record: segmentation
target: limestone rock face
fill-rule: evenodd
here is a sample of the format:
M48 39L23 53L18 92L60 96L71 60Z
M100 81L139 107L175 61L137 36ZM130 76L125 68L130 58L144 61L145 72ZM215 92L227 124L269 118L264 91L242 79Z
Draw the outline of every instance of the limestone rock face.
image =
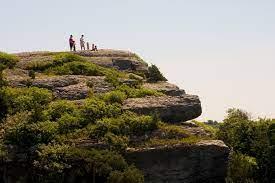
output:
M201 105L200 101L198 96L193 95L189 95L185 95L172 97L173 96L162 96L158 97L152 96L149 97L139 98L128 99L124 102L123 107L124 110L129 110L135 112L139 114L151 114L155 112L157 112L161 118L164 121L173 123L187 121L195 118L201 115L202 112Z
M145 88L156 90L170 96L177 96L184 95L185 93L185 91L181 89L179 89L179 87L173 84L166 82L158 82L156 83L144 83L143 86Z
M109 83L105 81L105 77L103 76L91 76L71 75L65 75L61 76L51 76L39 78L32 80L28 79L30 80L26 83L26 79L19 77L8 77L9 84L14 87L25 87L28 85L37 87L41 88L45 88L53 91L54 95L56 98L72 100L76 100L83 99L87 97L89 93L89 91L93 91L95 93L103 93L108 92L114 89L114 87Z
M127 51L117 50L105 49L101 49L103 50L95 51L88 51L90 50L82 51L78 51L73 53L84 57L89 61L101 66L106 67L113 67L119 69L119 70L136 71L144 72L144 73L148 72L148 64L143 61L135 54L131 52ZM30 61L34 61L41 62L41 63L50 61L58 52L28 52L24 53L20 53L16 54L20 59L18 66L23 69L26 69L28 64Z
M123 103L121 108L125 111L132 111L138 114L150 115L156 112L164 122L177 124L164 124L172 128L180 129L176 136L169 140L176 140L177 145L172 145L167 141L162 144L147 143L150 139L162 140L168 140L170 134L166 128L160 128L143 135L131 135L129 147L148 147L141 144L147 145L151 148L128 148L125 157L129 164L133 164L143 172L145 176L145 182L150 183L218 183L223 182L226 175L226 171L229 148L221 141L216 140L200 141L199 143L191 142L182 142L181 139L192 137L198 137L198 139L207 139L212 138L212 133L206 130L201 126L194 122L185 122L200 117L202 112L201 103L198 96L186 94L184 90L173 84L167 82L147 83L146 77L140 77L148 72L148 65L135 54L127 51L109 50L101 50L97 51L78 51L73 53L85 58L86 61L99 65L103 67L114 68L124 72L125 77L118 78L119 83L134 87L142 82L142 88L154 90L164 94L161 96L149 96L141 98L128 98ZM116 90L112 83L107 82L105 76L65 75L52 75L42 70L35 70L35 79L30 78L29 74L33 67L46 65L53 62L55 56L62 52L32 52L16 54L20 60L14 69L6 69L3 74L11 87L26 87L33 86L41 88L45 88L52 91L55 99L62 99L71 100L79 106L85 105L85 100L91 92L95 94L100 94ZM14 155L16 162L7 162L0 166L0 182L18 182L20 176L25 177L29 177L33 176L28 159L22 151L14 151L19 153ZM76 147L89 149L93 148L100 149L108 149L109 145L99 139L93 139L84 135L84 138L77 138L72 142ZM73 175L66 176L69 182L86 182L79 180Z
M220 183L224 182L224 178L226 175L228 157L229 153L229 149L222 141L216 140L210 140L208 141L202 141L196 144L190 145L176 145L172 147L153 148L145 149L129 149L126 157L129 162L134 162L136 166L144 172L145 176L145 182L148 183L195 183L203 182L204 183Z

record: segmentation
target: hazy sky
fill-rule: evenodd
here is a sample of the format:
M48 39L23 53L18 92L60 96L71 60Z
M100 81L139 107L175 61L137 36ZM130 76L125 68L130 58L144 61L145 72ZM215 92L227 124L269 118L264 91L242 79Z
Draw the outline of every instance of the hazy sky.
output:
M203 114L200 119L212 119L221 120L225 115L225 111L231 107L242 108L252 113L254 117L275 117L275 5L275 0L74 0L0 0L0 51L17 52L39 50L68 50L67 40L69 35L73 34L78 39L81 34L85 34L87 39L98 44L100 48L108 48L130 50L139 54L148 62L156 64L169 80L184 89L189 93L199 95L203 106Z

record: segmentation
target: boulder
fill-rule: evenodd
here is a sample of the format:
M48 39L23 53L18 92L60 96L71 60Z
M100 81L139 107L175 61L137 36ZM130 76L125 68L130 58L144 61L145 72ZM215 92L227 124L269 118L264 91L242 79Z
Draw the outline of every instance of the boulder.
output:
M64 87L58 87L54 89L54 95L56 98L72 100L84 99L85 98L89 95L90 89L85 83L79 83L77 84Z
M156 112L160 117L162 120L167 122L174 123L186 121L193 119L201 115L202 112L201 105L200 101L198 96L192 95L184 95L180 96L161 96L159 97L153 96L141 98L137 98L127 99L123 104L123 109L135 112L139 114L142 114L149 115Z
M202 141L198 143L190 145L186 145L182 144L171 146L172 147L167 146L163 147L142 149L128 149L126 155L126 159L130 162L135 164L138 168L142 170L145 176L145 183L165 183L169 182L174 183L195 183L199 182L208 183L220 183L225 182L224 179L226 177L228 157L229 153L229 149L222 141L216 140L209 140L207 141Z

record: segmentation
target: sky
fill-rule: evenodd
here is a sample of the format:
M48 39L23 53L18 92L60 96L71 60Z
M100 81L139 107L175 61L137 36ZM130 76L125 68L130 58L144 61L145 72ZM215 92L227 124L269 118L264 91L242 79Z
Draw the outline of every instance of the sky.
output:
M86 40L97 44L99 48L128 50L137 53L149 63L156 64L171 83L176 84L190 94L199 95L202 104L203 112L199 120L221 120L225 117L227 108L236 107L247 111L255 118L260 117L275 118L275 10L275 0L269 0L139 0L80 0L76 1L68 0L0 0L0 50L10 53L41 50L56 51L68 50L68 38L71 33L78 40L81 34L85 35Z

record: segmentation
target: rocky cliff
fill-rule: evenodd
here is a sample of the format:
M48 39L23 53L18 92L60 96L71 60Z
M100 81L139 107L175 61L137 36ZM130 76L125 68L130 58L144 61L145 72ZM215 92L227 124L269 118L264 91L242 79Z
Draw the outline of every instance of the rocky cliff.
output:
M195 95L186 94L184 90L166 81L148 82L149 73L147 63L145 62L135 54L126 51L106 50L100 50L96 52L88 51L81 51L73 53L86 62L82 62L73 58L66 58L61 61L56 58L59 54L65 53L53 52L43 52L21 53L15 54L19 59L14 69L7 69L3 72L9 86L15 88L21 88L36 87L46 89L52 92L54 100L65 100L73 103L80 107L88 105L86 100L93 96L97 96L104 99L113 91L119 92L126 96L121 103L121 107L122 113L129 111L133 112L138 115L157 115L162 121L157 129L141 135L139 134L129 135L129 144L125 153L125 157L129 164L133 164L143 172L145 176L145 182L159 183L196 182L223 182L226 173L227 161L229 150L221 141L212 140L212 136L209 131L198 124L185 122L199 117L202 111L199 97ZM106 145L98 139L91 139L92 134L81 139L72 139L71 141L76 147L89 149L94 148L104 149L110 146ZM3 178L4 182L16 182L14 168L9 168L1 166L0 171ZM111 98L111 100L119 100L116 98ZM92 66L85 63L92 63ZM118 75L114 79L113 75ZM10 161L7 166L11 166ZM23 163L25 160L20 159ZM107 68L110 70L103 70ZM19 169L23 167L18 166Z

